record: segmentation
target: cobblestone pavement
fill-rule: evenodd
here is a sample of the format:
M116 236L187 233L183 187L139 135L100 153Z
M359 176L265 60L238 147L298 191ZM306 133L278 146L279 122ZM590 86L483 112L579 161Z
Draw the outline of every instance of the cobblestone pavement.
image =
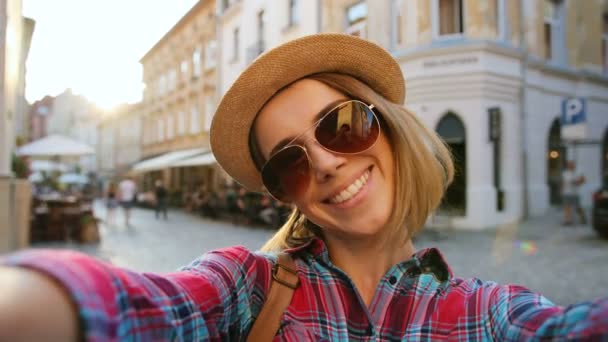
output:
M557 210L552 210L549 214L517 225L510 225L481 232L469 232L444 230L439 232L425 231L415 241L416 248L436 246L441 250L452 267L454 274L460 277L477 277L484 280L494 280L501 284L510 283L520 284L543 294L555 303L566 305L602 296L608 296L608 241L598 239L589 226L564 227L559 224L561 216ZM102 243L94 246L84 246L73 243L40 245L36 247L73 248L96 256L120 266L147 272L169 272L189 262L201 254L213 249L239 244L254 250L259 248L272 234L271 230L258 227L246 227L225 222L213 221L174 210L169 212L169 220L155 220L153 211L135 208L132 214L132 228L124 228L120 209L117 213L118 224L112 228L101 223ZM97 218L105 218L104 208L97 203L95 210Z

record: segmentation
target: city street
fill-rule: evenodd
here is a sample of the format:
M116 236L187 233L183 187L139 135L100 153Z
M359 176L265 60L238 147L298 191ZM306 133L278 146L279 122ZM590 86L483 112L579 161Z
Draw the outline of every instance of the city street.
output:
M462 277L477 277L484 280L493 280L499 283L516 283L542 293L556 303L566 305L592 298L608 295L608 241L599 240L589 226L562 227L559 223L562 215L556 210L552 210L548 215L524 223L481 232L444 231L438 232L424 232L415 242L416 248L438 246L452 267L455 275ZM187 263L201 254L213 249L238 244L254 249L258 249L273 232L269 229L234 225L229 222L214 221L175 210L169 211L169 221L155 220L153 210L133 209L131 228L124 228L122 212L118 209L115 228L101 223L102 242L96 246L81 246L75 243L44 245L39 247L74 248L99 257L112 263L139 271L154 272L169 272ZM105 218L105 210L98 202L95 208L96 216L101 219Z

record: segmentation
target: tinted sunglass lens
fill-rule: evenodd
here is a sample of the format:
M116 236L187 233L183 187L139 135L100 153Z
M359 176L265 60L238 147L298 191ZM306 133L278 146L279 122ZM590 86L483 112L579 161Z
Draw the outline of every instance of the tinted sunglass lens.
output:
M298 146L290 146L274 154L267 162L262 170L262 179L265 186L269 193L279 200L284 201L297 196L305 191L309 183L310 177L308 158L303 148Z
M340 153L356 153L364 151L373 145L377 138L379 133L379 125L372 110L362 103L356 101L352 101L342 105L328 113L320 122L315 132L316 137L320 144L333 151Z

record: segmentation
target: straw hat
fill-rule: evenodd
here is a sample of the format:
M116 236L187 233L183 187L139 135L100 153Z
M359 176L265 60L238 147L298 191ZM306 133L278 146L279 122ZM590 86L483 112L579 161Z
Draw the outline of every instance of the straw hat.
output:
M309 75L325 72L333 72L351 75L365 83L391 102L402 104L405 98L405 82L399 65L386 50L368 41L345 34L317 34L290 41L271 50L258 57L237 79L223 97L214 116L211 127L211 147L216 160L230 176L247 188L254 191L263 191L263 186L260 174L255 165L249 150L249 134L256 115L270 98L284 87Z

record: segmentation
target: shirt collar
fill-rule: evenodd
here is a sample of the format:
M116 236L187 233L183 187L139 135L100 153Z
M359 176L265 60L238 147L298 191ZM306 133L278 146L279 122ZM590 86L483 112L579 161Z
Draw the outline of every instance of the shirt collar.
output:
M451 268L448 264L443 255L437 248L424 248L413 254L411 259L402 262L400 265L407 269L413 268L422 273L431 273L440 281L445 281L450 280L453 276ZM330 262L329 255L326 245L321 238L315 237L303 245L286 250L289 254L299 254L303 253L308 254L319 261Z

